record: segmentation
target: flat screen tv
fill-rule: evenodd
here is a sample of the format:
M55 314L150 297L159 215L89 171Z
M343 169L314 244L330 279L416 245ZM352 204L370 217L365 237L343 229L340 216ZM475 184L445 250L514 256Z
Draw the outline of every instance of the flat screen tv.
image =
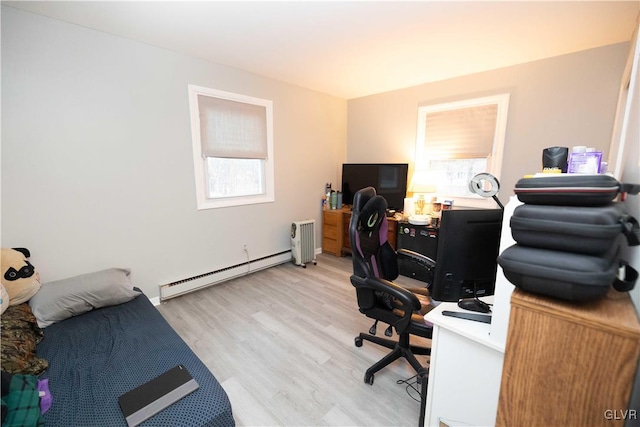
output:
M386 200L389 208L400 212L404 206L404 199L406 196L407 186L408 164L404 163L344 163L342 169L342 182L343 204L348 205L353 205L353 197L356 192L361 189L370 186L375 188L377 194L383 196Z

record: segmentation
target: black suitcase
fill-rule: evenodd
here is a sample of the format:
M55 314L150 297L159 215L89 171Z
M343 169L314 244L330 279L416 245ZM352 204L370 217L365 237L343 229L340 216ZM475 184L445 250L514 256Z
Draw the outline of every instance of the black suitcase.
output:
M616 203L611 203L604 206L596 207L564 206L536 205L526 204L516 207L510 221L510 225L513 238L519 245L547 249L595 255L602 255L618 242L621 235L625 235L630 246L640 245L640 231L637 220L624 212L620 204Z
M516 244L503 251L498 258L498 263L502 267L505 277L517 287L529 292L540 294L570 301L583 301L592 300L605 295L612 284L618 291L627 291L633 288L638 274L634 269L627 265L620 264L618 253L621 245L613 245L604 256L596 256L521 246ZM622 278L617 277L623 271Z
M571 174L555 174L547 176L541 176L520 179L516 184L514 191L520 201L524 203L533 204L569 206L601 206L610 203L620 194L622 200L629 194L637 194L640 190L640 185L619 183L613 176L601 174L595 175Z

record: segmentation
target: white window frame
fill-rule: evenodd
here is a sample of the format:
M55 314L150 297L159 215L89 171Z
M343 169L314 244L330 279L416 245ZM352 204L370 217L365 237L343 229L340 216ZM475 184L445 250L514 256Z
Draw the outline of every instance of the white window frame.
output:
M275 202L274 179L273 121L273 102L269 100L189 84L188 88L190 112L193 155L197 206L197 210L209 209ZM264 161L264 193L253 195L243 195L227 197L209 198L207 194L207 160L202 151L200 120L198 101L198 95L209 96L244 103L263 106L266 110L267 157Z
M421 106L418 109L418 121L417 128L416 149L415 170L428 170L429 162L433 160L449 160L447 159L437 159L429 158L425 152L425 144L427 115L431 113L455 110L479 106L495 104L498 106L497 110L495 134L490 156L487 159L487 170L482 172L487 172L495 176L499 181L502 167L504 145L506 134L506 127L510 94L506 93L492 96L457 101L446 103ZM479 199L484 199L480 196L475 194L442 194L438 193L439 197L448 198Z

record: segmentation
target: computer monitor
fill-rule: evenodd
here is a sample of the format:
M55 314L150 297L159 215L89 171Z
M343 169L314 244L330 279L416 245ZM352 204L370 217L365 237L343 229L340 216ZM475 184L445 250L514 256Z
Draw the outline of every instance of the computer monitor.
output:
M434 278L430 288L431 297L436 301L451 302L456 302L462 299L494 295L496 273L503 213L502 209L487 209L459 208L442 211L436 256L436 264Z
M406 196L407 188L408 163L371 163L367 164L351 163L345 163L342 167L342 183L343 203L346 205L353 205L353 197L357 191L366 187L370 186L375 188L377 195L384 197L387 202L389 209L401 211L404 206L404 200Z

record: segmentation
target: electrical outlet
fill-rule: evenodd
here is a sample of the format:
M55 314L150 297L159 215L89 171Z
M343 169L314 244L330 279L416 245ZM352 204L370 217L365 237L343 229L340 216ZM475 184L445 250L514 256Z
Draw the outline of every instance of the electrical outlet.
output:
M248 252L247 244L245 244L247 243L243 244L243 250L244 252Z

